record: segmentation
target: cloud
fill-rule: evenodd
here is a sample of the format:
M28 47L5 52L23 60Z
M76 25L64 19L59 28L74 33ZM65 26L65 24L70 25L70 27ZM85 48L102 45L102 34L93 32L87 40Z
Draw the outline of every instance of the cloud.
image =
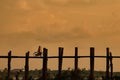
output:
M69 30L69 27L64 28L64 30L60 30L60 25L58 28L54 29L55 26L53 26L53 31L52 29L48 30L47 31L46 27L39 27L35 30L31 31L26 31L14 32L6 34L1 34L0 36L2 39L1 38L0 42L8 43L6 44L11 44L15 45L16 42L18 45L24 44L28 44L26 43L37 41L37 42L46 43L57 43L63 41L63 42L80 39L90 38L92 36L82 28L80 27L72 27L74 28Z
M20 8L25 10L29 10L31 8L30 5L29 5L27 0L22 0L18 1L16 5Z
M103 5L113 5L114 3L117 4L115 3L120 3L119 0L44 0L45 4L52 6L61 7L83 7L81 6L85 7L86 5L86 7L90 6Z
M55 42L68 41L79 39L89 38L91 35L81 28L80 27L76 27L71 30L66 31L68 30L66 30L67 28L63 31L61 32L58 31L54 32L56 31L52 32L52 31L47 32L43 31L43 34L38 28L38 30L37 33L38 31L36 39L39 41L41 41L45 42L43 41L47 42L51 41L49 42Z
M83 2L83 0L74 0L76 1L70 0L65 0L67 1L59 0L54 0L46 1L41 0L32 1L34 0L27 1L29 0L24 0L16 1L12 3L13 0L10 3L10 1L2 0L0 4L2 4L0 16L0 26L1 31L0 33L7 36L7 35L12 37L13 38L19 40L16 38L23 39L30 39L34 38L35 40L48 41L52 41L72 39L80 39L93 37L100 36L107 36L112 34L113 35L119 34L120 29L119 28L119 17L120 19L119 12L120 14L119 9L120 8L118 5L110 6L101 6L101 5L93 7L78 7L74 8L68 7L62 8L65 6L61 7L53 8L54 7L49 4L65 4L75 4ZM116 13L115 14L115 16L113 16L112 12ZM86 0L86 2L89 2L89 0L88 1ZM96 0L92 0L94 1Z

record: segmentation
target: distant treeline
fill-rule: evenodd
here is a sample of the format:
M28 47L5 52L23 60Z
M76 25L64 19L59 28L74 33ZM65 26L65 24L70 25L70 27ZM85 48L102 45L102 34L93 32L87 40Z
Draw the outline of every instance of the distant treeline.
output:
M80 68L77 72L77 77L76 77L73 69L68 68L68 70L62 70L61 77L62 80L74 80L74 78L79 78L75 80L89 80L89 78L90 70L86 70L85 68L81 69ZM11 72L11 80L25 80L24 77L25 71L21 69L13 69ZM42 69L39 70L37 69L33 70L30 70L29 72L29 76L28 80L40 80L40 77L42 80ZM48 69L47 77L48 75L47 79L48 78L47 80L59 80L56 78L58 78L57 74L58 76L58 70L52 70ZM94 75L97 80L99 79L100 80L104 80L101 78L104 78L106 73L105 71L95 71L95 74ZM0 71L0 80L7 80L7 68L6 68L2 71ZM114 72L114 77L119 77L120 76L120 72Z

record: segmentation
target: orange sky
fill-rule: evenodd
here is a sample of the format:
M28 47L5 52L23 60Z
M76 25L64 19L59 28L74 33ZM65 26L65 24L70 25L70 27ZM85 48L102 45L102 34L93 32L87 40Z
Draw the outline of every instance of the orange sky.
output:
M61 46L65 47L66 53L63 55L73 55L73 53L74 47L78 46L79 48L80 55L89 55L89 47L93 46L96 47L96 55L105 55L105 49L106 47L110 47L113 54L114 55L120 55L119 52L120 43L119 45L120 37L120 22L119 24L120 18L120 1L118 0L9 0L1 0L0 3L0 51L0 55L6 55L9 50L13 50L13 55L25 55L25 53L29 50L31 51L31 55L37 48L40 45L49 49L49 55L57 55L57 49L60 45ZM102 63L104 63L106 63L100 60L101 64L100 65L96 64L98 70L105 70L104 67L106 66L101 66ZM89 68L89 65L85 65L90 62L85 60L83 60L83 65L80 65L80 66ZM114 61L115 65L115 71L119 70L119 66L116 61ZM1 66L0 64L0 68L4 68L6 66L3 62ZM12 64L16 67L20 67L15 63ZM64 68L69 67L69 63L67 67L66 64ZM55 68L51 65L50 66L51 68ZM69 60L65 62L68 64ZM21 62L22 64L21 60L17 60ZM1 58L0 61L1 63Z

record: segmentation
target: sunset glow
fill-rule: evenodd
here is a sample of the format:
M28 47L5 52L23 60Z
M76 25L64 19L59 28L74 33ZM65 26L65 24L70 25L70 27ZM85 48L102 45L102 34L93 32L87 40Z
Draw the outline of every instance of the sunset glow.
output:
M58 47L62 46L66 49L64 55L74 55L74 47L78 46L79 50L79 55L89 55L89 47L95 47L96 51L95 55L106 55L106 47L110 47L111 51L112 51L113 55L120 55L119 50L120 52L120 42L119 44L120 38L120 0L0 0L0 55L7 55L8 51L12 49L13 55L22 55L24 56L27 51L30 51L32 57L32 53L38 49L36 48L40 45L49 49L49 55L58 55ZM106 63L105 62L104 60L98 60L101 64L96 64L96 69L99 70L105 70L105 66L101 66L102 63ZM0 63L3 65L0 65L0 69L4 69L7 64L6 60L4 60L0 59ZM120 65L116 63L118 61L114 60L114 71L120 71ZM81 63L80 66L85 67L89 69L89 65L85 65L90 62L88 61L90 60L84 60L82 61L83 65ZM36 68L37 63L39 63L39 61L37 62L33 60L33 64L31 68L31 69ZM17 66L17 61L13 61L16 63L13 63L14 68L21 68L24 64L21 67ZM52 64L48 65L53 69L57 68L56 66L52 66ZM68 66L64 64L65 69L70 66ZM22 63L22 60L18 60L19 63ZM66 64L70 65L66 59ZM6 64L3 62L2 61L6 61ZM52 59L50 62L52 63Z

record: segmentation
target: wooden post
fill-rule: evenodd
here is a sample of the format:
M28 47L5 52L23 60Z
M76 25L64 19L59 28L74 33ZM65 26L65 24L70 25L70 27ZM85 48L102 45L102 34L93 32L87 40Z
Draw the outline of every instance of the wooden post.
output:
M95 80L94 75L94 47L91 47L90 50L90 80Z
M45 48L43 48L43 80L47 80L47 65L48 57L47 59L48 54L48 50Z
M110 67L111 71L111 80L113 80L113 68L112 57L112 53L110 51L110 65L111 69Z
M10 76L11 64L11 51L9 51L8 54L8 80L10 80Z
M58 69L58 79L61 80L60 76L61 77L62 66L62 62L63 52L63 48L59 47L59 56Z
M29 50L26 54L25 63L25 80L28 80L29 70Z
M75 64L74 62L75 70L75 74L77 74L78 68L78 47L75 47Z
M110 76L109 78L109 48L106 48L106 80L109 80Z

